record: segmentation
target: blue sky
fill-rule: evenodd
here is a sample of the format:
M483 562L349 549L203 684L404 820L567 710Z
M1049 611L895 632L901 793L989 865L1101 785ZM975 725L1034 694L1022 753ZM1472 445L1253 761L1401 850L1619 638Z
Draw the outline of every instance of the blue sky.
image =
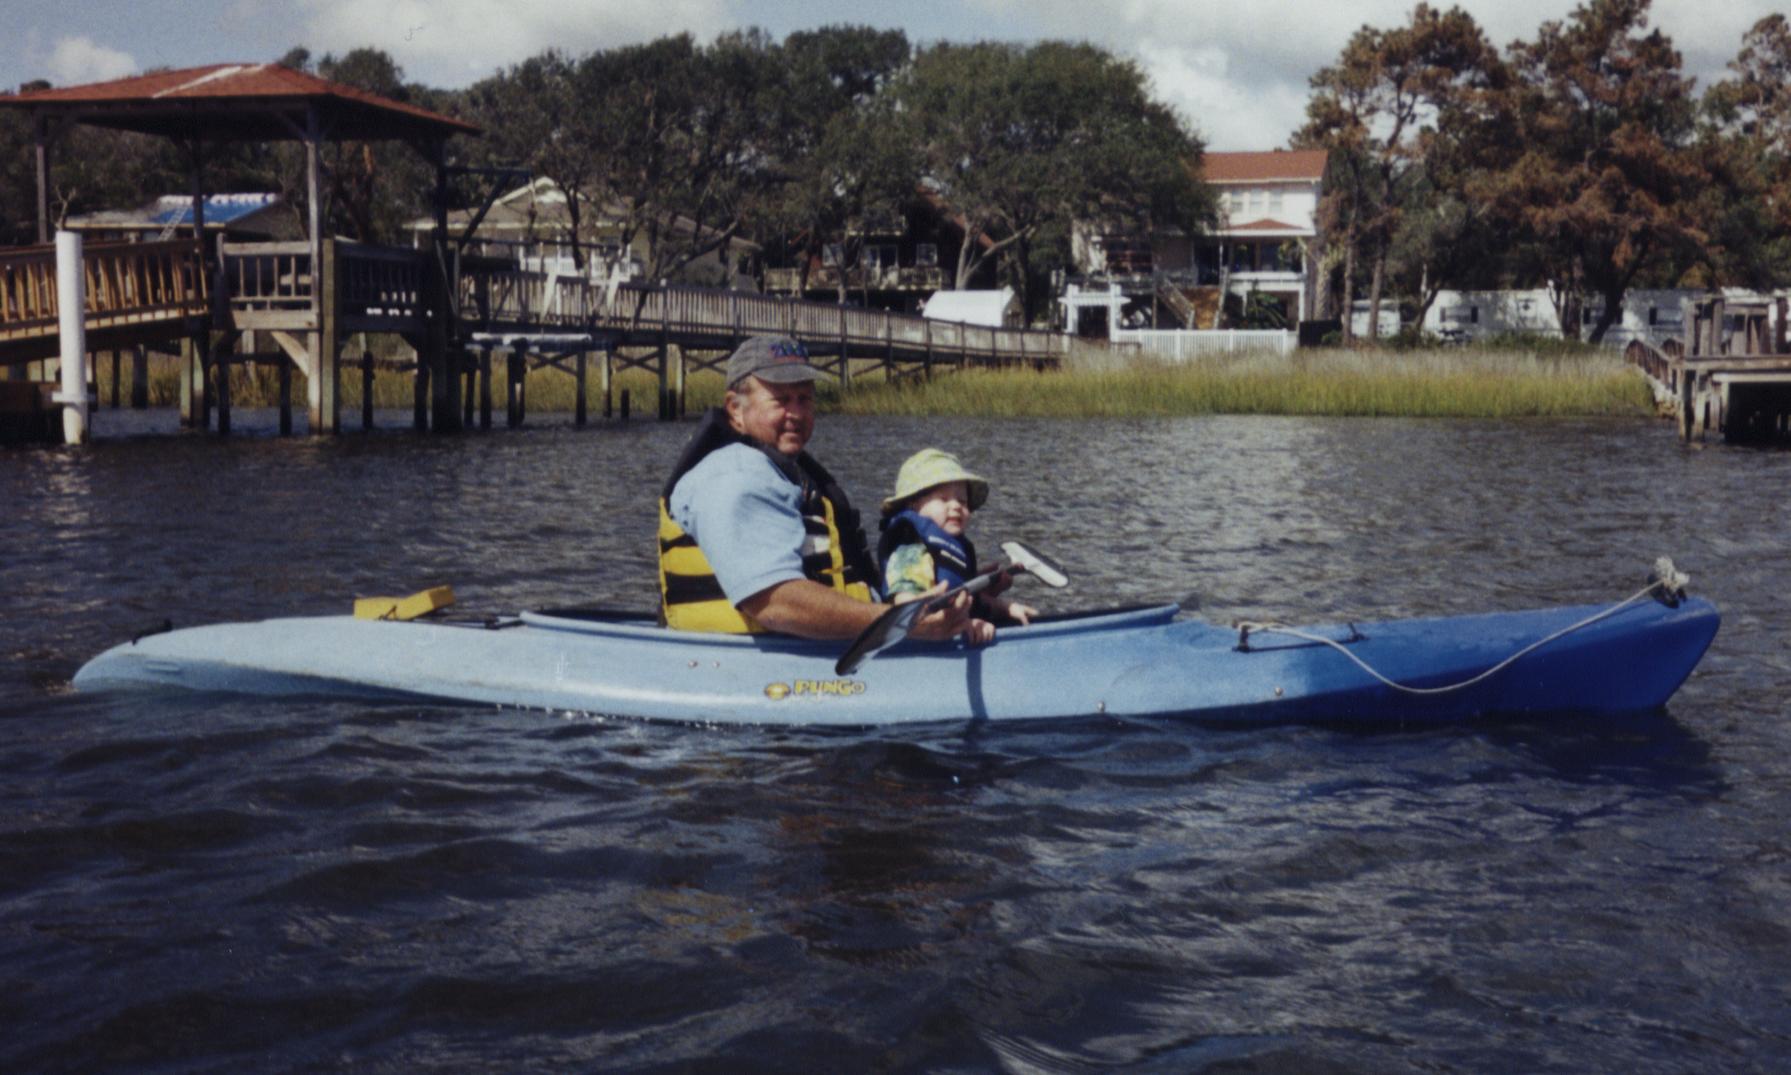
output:
M1282 145L1301 120L1310 74L1334 60L1351 33L1363 24L1392 27L1408 18L1411 0L1365 0L1343 3L1314 0L1135 0L1106 4L1084 0L927 0L885 6L822 0L650 0L216 0L5 0L8 34L0 43L0 87L38 78L65 85L118 77L153 67L274 59L296 44L321 55L371 44L391 52L411 79L449 88L465 84L551 46L577 53L687 30L705 41L724 31L758 25L779 38L794 30L848 22L900 28L917 41L1084 39L1135 58L1150 76L1159 97L1179 109L1213 149L1266 149ZM1672 37L1701 86L1721 76L1747 28L1776 8L1770 0L1655 0L1652 23ZM1469 0L1465 5L1499 45L1531 36L1542 21L1569 17L1569 0Z

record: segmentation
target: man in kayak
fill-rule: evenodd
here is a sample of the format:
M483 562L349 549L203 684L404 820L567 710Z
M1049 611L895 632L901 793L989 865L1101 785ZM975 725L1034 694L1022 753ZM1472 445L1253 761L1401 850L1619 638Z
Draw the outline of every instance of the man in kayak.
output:
M710 410L674 469L660 497L659 560L663 619L674 629L741 633L767 631L819 639L852 639L888 608L877 601L877 574L856 513L833 478L804 449L814 430L814 381L827 374L811 365L805 349L796 339L763 336L746 339L728 359L724 408ZM943 640L968 629L969 597L965 596L920 619L912 635Z

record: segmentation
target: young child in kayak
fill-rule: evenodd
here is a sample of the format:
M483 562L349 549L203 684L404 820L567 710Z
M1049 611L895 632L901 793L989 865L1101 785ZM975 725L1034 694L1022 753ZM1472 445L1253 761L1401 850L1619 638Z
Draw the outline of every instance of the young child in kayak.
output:
M890 601L922 595L941 582L952 587L978 574L975 549L966 532L972 513L986 501L989 483L966 470L953 454L928 447L907 458L898 473L894 495L883 501L878 557ZM1038 610L1001 595L1012 580L1004 575L976 596L968 638L977 645L994 640L997 621L1011 621L1026 625Z

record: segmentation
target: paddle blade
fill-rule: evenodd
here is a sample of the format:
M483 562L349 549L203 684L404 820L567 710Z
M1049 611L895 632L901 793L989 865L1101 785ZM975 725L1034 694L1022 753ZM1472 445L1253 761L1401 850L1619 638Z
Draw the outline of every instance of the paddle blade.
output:
M915 622L931 602L923 600L916 600L889 608L858 636L836 663L835 674L841 676L850 675L866 660L905 638L911 630Z
M1069 581L1062 569L1056 562L1018 542L1010 541L1002 544L1003 551L1013 565L1034 576L1050 587L1059 588L1067 586Z

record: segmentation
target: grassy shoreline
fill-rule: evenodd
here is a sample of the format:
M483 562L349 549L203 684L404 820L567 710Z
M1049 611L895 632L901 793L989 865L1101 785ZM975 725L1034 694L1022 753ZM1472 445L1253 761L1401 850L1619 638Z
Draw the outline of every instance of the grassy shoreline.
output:
M1653 415L1652 395L1642 376L1615 355L1603 353L1549 356L1507 351L1366 351L1314 350L1285 356L1262 353L1217 357L1178 365L1138 358L1121 365L1078 367L1044 375L1022 370L974 370L933 380L855 385L851 392L829 400L831 409L851 414L1065 417L1140 417L1214 414L1482 418Z
M1022 417L1155 417L1216 414L1502 418L1653 415L1655 406L1643 376L1612 353L1590 349L1547 352L1472 348L1398 351L1319 349L1284 355L1255 352L1175 364L1144 357L1069 362L1063 370L1041 373L1026 369L975 369L891 382L878 373L858 377L848 393L826 382L819 393L824 412L863 415ZM528 374L527 405L532 413L571 412L575 403L575 381L561 370L539 369ZM238 369L233 375L232 400L238 406L276 405L277 387L271 371ZM628 389L634 416L656 414L657 380L645 371L630 370L615 377L614 404L619 410L621 392ZM374 379L374 406L401 410L412 405L412 376L382 369ZM179 378L173 360L151 361L150 402L158 407L174 404ZM685 405L690 413L721 401L721 376L706 371L690 377ZM361 407L361 379L356 367L344 366L340 395L345 417ZM587 383L587 407L592 417L602 414L602 397L593 375ZM100 400L110 399L110 362L98 364ZM303 379L294 378L295 406L303 407ZM494 383L494 410L503 413L502 386ZM128 400L129 364L123 370Z

